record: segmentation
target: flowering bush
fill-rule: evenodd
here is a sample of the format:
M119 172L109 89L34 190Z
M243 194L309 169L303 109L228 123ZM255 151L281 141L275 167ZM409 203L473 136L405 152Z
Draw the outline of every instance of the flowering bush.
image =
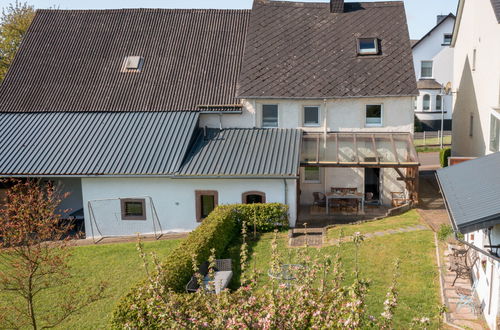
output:
M361 278L355 269L355 280L348 285L344 285L344 272L339 256L325 256L313 260L306 255L305 248L298 252L295 265L289 265L285 270L276 240L276 233L271 245L272 252L269 269L271 280L269 284L260 288L256 286L258 271L254 268L251 277L242 279L242 286L234 292L226 290L219 294L214 294L200 286L200 290L194 294L178 293L162 285L163 269L153 253L152 258L155 269L152 273L148 269L149 259L144 253L139 242L138 247L148 274L148 285L138 289L135 293L140 298L146 298L145 304L132 304L128 306L139 317L124 319L114 319L112 325L116 328L176 328L199 329L206 328L223 329L293 329L317 328L354 329L367 327L390 328L394 311L397 305L397 268L384 305L384 311L380 317L373 317L366 313L365 299L369 282ZM249 268L245 242L242 246L240 261L244 270ZM215 251L211 250L211 269L213 270ZM246 238L246 224L242 225L243 242ZM358 235L356 247L363 241L362 236Z

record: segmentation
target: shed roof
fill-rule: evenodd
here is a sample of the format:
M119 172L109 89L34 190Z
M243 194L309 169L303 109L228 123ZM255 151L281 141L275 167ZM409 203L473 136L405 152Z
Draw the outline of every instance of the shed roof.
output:
M294 177L298 176L301 135L301 131L297 129L255 129L212 129L200 130L195 144L181 169L179 174L185 176L248 176L271 177Z
M417 87L420 89L443 89L443 86L440 84L434 79L419 79L417 83Z
M450 216L456 229L463 233L467 233L495 225L500 224L500 153L495 153L490 155L465 162L438 170L437 175L441 190L446 202Z
M187 151L191 137L197 125L198 114L194 112L89 112L63 113L54 112L50 113L0 113L0 176L23 175L46 176L71 175L79 176L94 175L162 175L175 173L179 168Z
M402 1L380 2L346 2L342 13L330 13L329 3L315 3L259 0L254 2L248 33L238 91L239 97L281 98L330 98L380 96L405 96L418 94L415 80L411 49L404 7ZM373 56L357 56L357 38L379 38L382 54Z
M250 10L225 10L133 9L114 10L38 10L9 71L0 89L0 112L69 111L118 111L241 110L237 105L241 101L235 98L237 80L239 75L250 14ZM140 72L123 72L126 56L139 56L144 59Z

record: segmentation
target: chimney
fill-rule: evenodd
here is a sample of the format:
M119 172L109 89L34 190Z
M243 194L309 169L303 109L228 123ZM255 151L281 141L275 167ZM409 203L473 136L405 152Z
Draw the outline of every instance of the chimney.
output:
M340 13L344 12L344 0L330 0L330 11L333 13Z
M447 15L437 15L437 21L436 25L440 23L447 17L449 16Z

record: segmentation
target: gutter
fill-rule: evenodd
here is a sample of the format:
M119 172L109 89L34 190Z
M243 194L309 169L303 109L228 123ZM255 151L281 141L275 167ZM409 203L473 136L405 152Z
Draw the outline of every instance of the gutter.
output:
M465 2L464 0L459 0L455 22L453 30L453 34L452 41L450 47L453 48L455 47L458 35L459 30L464 8Z
M448 203L443 191L439 178L436 173L436 176L440 191L443 198L444 203L448 216L453 228L455 239L459 242L486 256L486 257L491 258L496 261L500 263L500 258L495 256L484 250L462 239L460 239L458 235L459 231L458 227L456 225L452 215L450 211Z
M367 95L353 96L340 96L318 97L294 97L272 96L238 96L245 99L262 99L264 100L269 99L276 100L274 99L291 100L321 100L328 99L326 100L344 99L371 98L394 97L412 97L419 96L418 92L413 94L395 95L371 95L365 96Z
M197 176L189 175L175 175L169 174L163 175L159 174L149 175L144 174L130 175L71 175L63 174L53 175L22 175L16 174L18 175L0 175L0 178L144 178L157 178L180 179L285 179L297 179L300 177L298 175L290 176L279 176L275 175L269 176L252 176L234 175L236 176L218 175Z

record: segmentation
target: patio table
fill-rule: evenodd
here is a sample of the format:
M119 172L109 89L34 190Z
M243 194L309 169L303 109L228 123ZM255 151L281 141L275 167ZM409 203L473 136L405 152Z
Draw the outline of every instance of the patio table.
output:
M359 200L361 213L364 213L364 194L360 193L351 193L343 194L332 192L328 192L324 195L326 196L326 214L329 214L329 203L330 199L355 199Z

